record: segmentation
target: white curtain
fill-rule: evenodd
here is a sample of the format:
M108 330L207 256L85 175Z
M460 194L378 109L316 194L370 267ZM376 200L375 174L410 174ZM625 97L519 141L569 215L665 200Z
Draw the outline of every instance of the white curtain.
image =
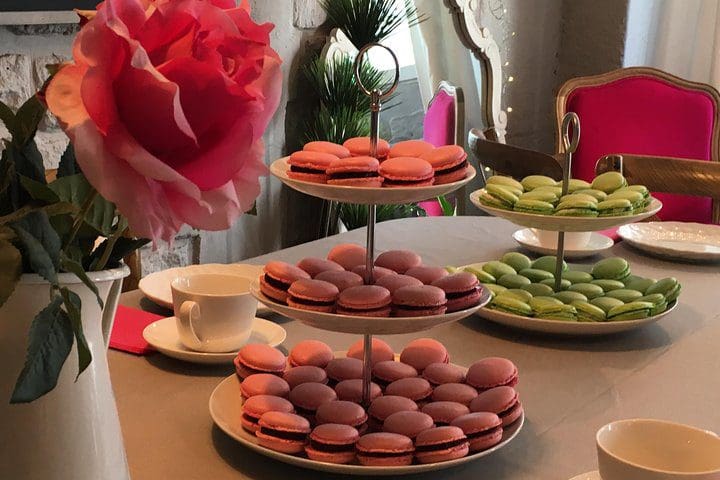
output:
M628 21L624 66L646 65L655 67L684 78L720 87L720 0L629 0Z

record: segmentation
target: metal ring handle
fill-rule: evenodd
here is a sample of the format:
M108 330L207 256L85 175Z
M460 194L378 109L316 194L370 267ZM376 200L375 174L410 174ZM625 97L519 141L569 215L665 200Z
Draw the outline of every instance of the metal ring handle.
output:
M357 54L354 64L354 69L355 79L359 87L364 94L369 97L372 97L373 92L367 89L362 83L360 71L364 55L371 49L375 47L379 47L385 49L392 56L395 66L395 77L393 82L387 91L378 90L379 99L383 99L392 94L396 89L398 87L400 74L399 62L394 52L389 48L379 43L370 43L363 47Z
M571 154L575 152L579 143L580 133L580 124L578 115L573 112L567 112L563 118L561 129L563 145L565 152Z

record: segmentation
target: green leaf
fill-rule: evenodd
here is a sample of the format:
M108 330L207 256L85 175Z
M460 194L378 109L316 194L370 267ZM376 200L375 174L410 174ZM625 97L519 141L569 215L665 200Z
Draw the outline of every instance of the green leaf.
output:
M47 183L46 181L45 172L42 155L41 155L34 140L30 140L24 144L20 149L11 143L10 148L14 150L13 157L15 169L17 173L23 175L43 184Z
M46 111L46 106L40 100L37 95L33 95L19 108L15 116L16 128L16 133L13 137L13 141L16 145L23 146L34 137L36 130Z
M75 381L89 365L92 360L92 356L86 339L84 335L81 317L81 300L79 296L64 286L60 291L64 301L65 309L69 317L76 343L78 359L78 373Z
M65 151L62 155L60 161L57 172L57 178L65 177L82 173L76 160L74 149L72 143L69 143Z
M16 127L15 122L15 113L4 103L0 101L0 119L3 123L9 132L14 136Z
M116 238L116 242L106 264L106 268L115 268L123 258L151 241L148 239L135 239L124 237ZM107 239L98 246L88 258L83 266L87 269L101 257L108 243Z
M4 240L0 240L0 308L12 294L19 279L22 273L22 257L20 251L8 241Z
M60 199L47 184L41 183L23 175L18 175L22 186L30 195L35 200L39 200L48 203L55 203L60 201Z
M456 216L456 207L444 196L438 196L437 199L438 203L439 203L444 216Z
M3 195L9 186L13 175L11 171L13 167L8 149L5 149L0 157L0 195Z
M44 211L36 211L30 213L20 220L12 224L11 226L18 238L24 257L33 271L39 274L53 285L57 285L57 273L59 265L61 244L60 239L50 223L48 216Z
M68 315L61 307L63 300L62 296L56 295L48 306L44 309L34 318L29 331L29 339L25 365L17 381L9 403L26 403L31 402L50 391L56 386L58 377L65 361L71 350L73 342L73 329Z
M59 178L48 185L56 194L60 200L71 203L79 208L85 201L87 197L93 191L91 186L82 174L78 174ZM97 195L93 203L84 220L87 224L91 226L101 235L106 237L112 235L112 227L116 217L115 207L112 203Z
M80 263L64 255L61 259L61 268L66 271L75 274L95 295L101 309L103 307L103 302L100 296L97 287L91 279L87 275L83 267Z

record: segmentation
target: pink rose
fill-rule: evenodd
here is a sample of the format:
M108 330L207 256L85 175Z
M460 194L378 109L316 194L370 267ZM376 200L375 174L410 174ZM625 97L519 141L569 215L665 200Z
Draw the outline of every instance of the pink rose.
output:
M106 0L80 31L73 45L74 62L61 68L49 84L46 94L49 109L58 117L74 145L77 160L91 184L126 216L134 235L170 241L184 223L205 230L226 230L238 216L249 210L260 192L259 177L266 174L261 137L278 105L281 92L280 59L268 42L272 24L257 25L251 18L246 3L237 8L233 0Z

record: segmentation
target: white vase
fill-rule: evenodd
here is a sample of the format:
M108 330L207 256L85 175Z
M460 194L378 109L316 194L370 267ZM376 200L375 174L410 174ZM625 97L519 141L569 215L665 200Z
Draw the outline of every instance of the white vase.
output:
M82 321L85 335L92 354L92 363L75 382L78 367L76 347L73 347L61 371L56 388L46 395L32 403L11 405L9 401L17 378L24 365L29 328L34 316L49 303L49 284L37 275L23 275L13 294L0 309L0 479L29 480L41 479L66 480L129 480L129 475L115 400L111 385L106 354L111 329L121 290L122 278L128 275L129 270L124 266L116 269L87 273L97 286L106 308L101 310L93 293L73 274L59 274L59 282L80 296L82 301Z

